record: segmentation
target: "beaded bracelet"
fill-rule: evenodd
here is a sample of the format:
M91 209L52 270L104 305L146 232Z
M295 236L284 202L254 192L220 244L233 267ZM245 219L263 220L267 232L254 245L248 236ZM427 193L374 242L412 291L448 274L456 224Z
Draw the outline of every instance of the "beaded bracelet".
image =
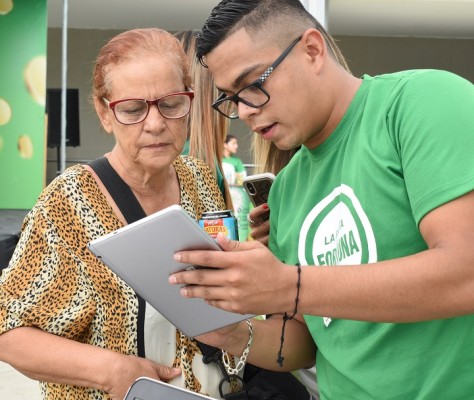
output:
M284 338L286 323L289 320L293 319L297 313L298 306L299 300L300 289L301 275L301 266L298 264L296 264L297 268L297 272L298 276L297 281L297 292L295 300L295 307L292 315L288 316L286 312L285 313L283 317L283 321L282 330L280 341L280 347L277 358L277 362L281 368L283 366L283 362L284 358L282 355L282 351L284 342Z
M222 350L222 361L224 366L226 370L229 375L236 375L244 368L250 349L253 339L253 327L251 321L247 319L246 322L248 327L249 333L249 338L246 346L241 357L240 358L235 368L230 365L230 361L228 353L224 350Z

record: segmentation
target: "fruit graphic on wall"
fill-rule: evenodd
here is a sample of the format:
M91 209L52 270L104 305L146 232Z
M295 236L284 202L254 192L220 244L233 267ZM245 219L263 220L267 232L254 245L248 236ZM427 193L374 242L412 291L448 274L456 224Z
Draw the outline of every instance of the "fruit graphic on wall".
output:
M46 0L25 1L21 0L0 0L0 139L0 209L28 209L33 206L45 183L45 156L46 136L44 123L45 119L46 78L47 6Z
M11 115L11 108L7 101L1 98L0 99L0 125L5 125L10 121Z
M13 1L11 0L0 0L0 16L2 16L8 14L13 8Z

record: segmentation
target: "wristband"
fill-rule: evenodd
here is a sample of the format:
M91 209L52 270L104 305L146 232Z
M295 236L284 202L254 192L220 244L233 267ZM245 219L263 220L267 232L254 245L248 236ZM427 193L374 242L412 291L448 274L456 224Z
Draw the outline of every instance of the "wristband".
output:
M297 313L298 306L299 300L301 277L301 266L297 263L297 272L298 276L297 281L297 292L295 300L295 307L292 315L288 316L286 312L283 317L283 323L281 336L280 341L280 348L277 356L277 360L276 360L280 367L284 366L283 365L284 358L282 355L282 351L284 342L284 338L286 323L289 320L293 319Z

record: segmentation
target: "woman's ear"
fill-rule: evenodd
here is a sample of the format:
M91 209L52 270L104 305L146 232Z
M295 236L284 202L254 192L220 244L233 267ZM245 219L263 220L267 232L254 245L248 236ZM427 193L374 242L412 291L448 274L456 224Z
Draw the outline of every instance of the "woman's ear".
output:
M110 134L112 133L112 123L110 119L111 115L108 108L102 101L94 97L94 106L102 126L105 131Z

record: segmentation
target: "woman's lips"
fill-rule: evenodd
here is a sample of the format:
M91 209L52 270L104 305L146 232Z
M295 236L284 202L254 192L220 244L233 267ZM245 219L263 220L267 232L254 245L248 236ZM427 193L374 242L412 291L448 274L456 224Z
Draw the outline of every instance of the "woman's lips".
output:
M158 148L165 147L169 144L161 143L159 144L151 144L144 147L148 148Z

